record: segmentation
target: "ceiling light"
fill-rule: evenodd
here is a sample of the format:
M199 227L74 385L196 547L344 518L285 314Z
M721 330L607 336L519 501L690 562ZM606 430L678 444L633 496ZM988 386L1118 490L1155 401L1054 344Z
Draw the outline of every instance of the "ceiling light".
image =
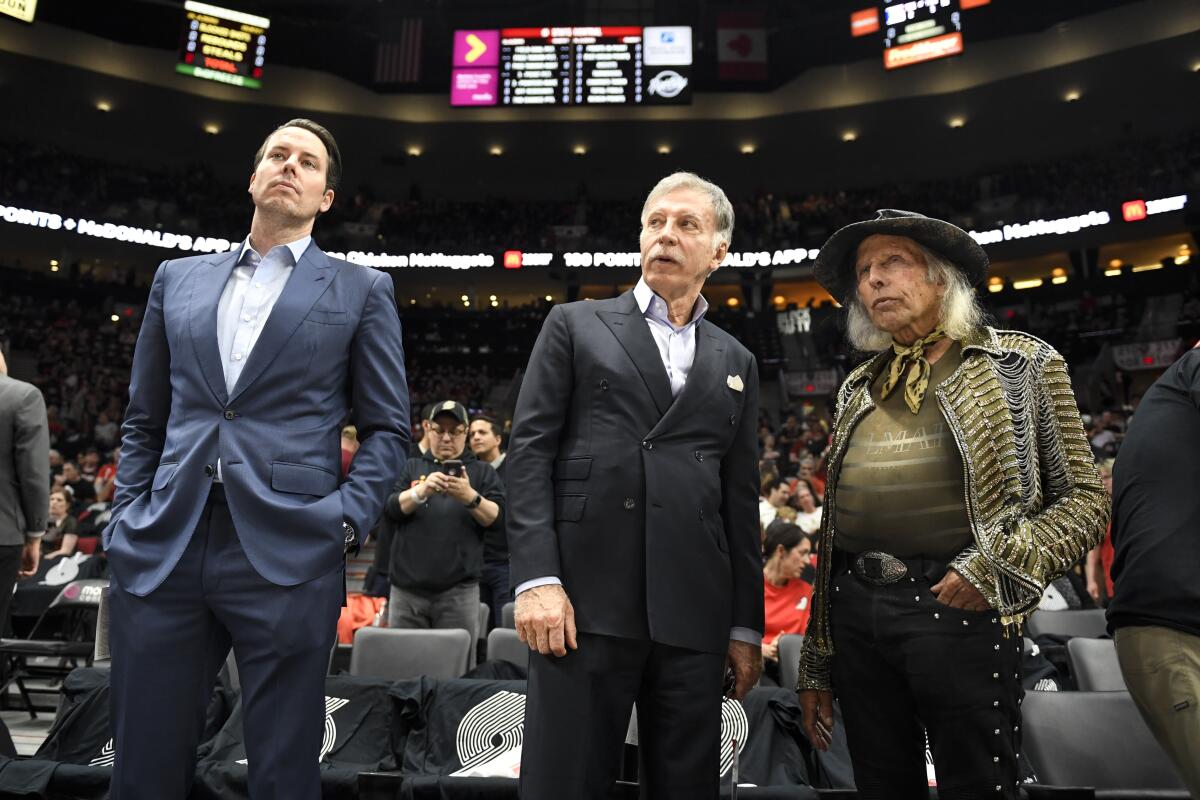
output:
M1120 276L1122 272L1121 268L1119 266L1117 267L1111 268L1104 271L1104 277L1111 277Z
M726 301L727 305L732 308L737 308L740 304L740 300L736 297L729 297Z
M669 144L664 143L657 146L657 153L661 155L667 155L671 153L671 148Z
M503 155L503 148L499 145L494 145L489 148L489 154L493 156L499 156Z
M464 294L459 298L463 301L468 303L469 299L468 295Z
M1052 277L1052 284L1059 285L1064 284L1068 282L1068 275L1060 275Z
M1064 102L1076 102L1081 99L1081 92L1076 89L1070 89L1064 95Z
M777 295L773 297L773 303L776 305L782 305L786 303L786 298L781 295Z
M746 155L754 154L756 151L756 146L752 143L743 143L739 149L741 154Z
M420 145L409 145L406 150L408 156L416 158L419 157L424 153Z
M1122 264L1121 260L1118 258L1114 258L1109 261L1108 267L1112 269L1119 269Z
M990 283L988 286L988 291L992 293L997 293L1003 291L1004 287L1003 282L998 283Z
M1054 277L1058 277L1067 275L1067 270L1063 267L1056 267L1052 269L1051 274Z
M1145 265L1135 266L1131 269L1133 273L1137 273L1161 269L1164 266L1160 263L1154 263Z
M1174 263L1181 266L1190 263L1190 255L1181 255L1174 258Z
M857 140L858 136L857 132L853 130L847 130L842 133L841 138L842 142L852 142Z
M219 125L215 123L206 123L203 127L204 132L210 135L217 135L222 131Z
M118 323L120 319L119 315L115 314L112 314L110 318L113 323Z
M587 151L587 147L583 144L576 144L573 148L573 154L581 156L586 155Z
M1022 290L1036 288L1043 285L1043 279L1039 278L1032 279L1029 279L1014 281L1012 285L1014 290Z
M112 105L109 101L105 100L101 100L96 103L96 109L101 112L108 112L112 110Z
M492 306L493 308L498 307L498 301L494 299L490 301L491 308Z
M952 117L948 122L949 127L953 129L961 128L965 126L965 118L961 117Z
M552 296L550 295L546 295L544 299L545 299L546 302L552 302L553 300Z
M57 272L59 271L59 267L56 262L52 262L50 268L51 272Z
M496 295L493 294L489 296L489 300L491 301L495 301L498 299Z

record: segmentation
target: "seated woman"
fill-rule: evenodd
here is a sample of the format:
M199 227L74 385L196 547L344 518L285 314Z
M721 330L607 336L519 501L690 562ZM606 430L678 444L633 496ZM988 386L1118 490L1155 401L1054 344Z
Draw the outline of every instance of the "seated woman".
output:
M798 510L796 521L806 535L813 536L819 531L822 518L821 501L815 491L811 480L802 478L796 480L791 502Z
M812 545L811 540L797 525L778 520L767 527L764 550L766 559L764 571L765 624L762 648L766 674L778 681L779 673L778 639L785 634L805 634L809 618L812 586L800 577L809 562Z
M49 519L46 533L42 539L42 559L50 560L74 554L78 540L76 519L69 513L70 501L64 489L59 488L51 491L49 505Z

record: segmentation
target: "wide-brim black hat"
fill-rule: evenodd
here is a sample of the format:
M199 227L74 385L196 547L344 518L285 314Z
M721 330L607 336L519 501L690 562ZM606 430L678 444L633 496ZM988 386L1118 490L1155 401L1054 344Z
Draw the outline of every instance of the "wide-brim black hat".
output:
M867 237L878 234L908 237L918 242L954 264L967 278L973 286L982 282L987 274L989 259L982 247L964 230L948 222L928 217L914 212L892 209L878 210L875 218L847 225L834 233L821 248L814 265L814 274L819 283L837 300L844 305L850 298L855 288L854 264L858 246Z

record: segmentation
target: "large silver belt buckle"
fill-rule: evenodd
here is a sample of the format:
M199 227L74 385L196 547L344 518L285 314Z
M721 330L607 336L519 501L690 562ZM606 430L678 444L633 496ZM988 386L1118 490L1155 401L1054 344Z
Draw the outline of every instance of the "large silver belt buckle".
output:
M877 551L868 551L858 555L854 563L854 570L858 577L871 584L881 586L893 584L905 577L908 573L908 569L904 562L892 555Z

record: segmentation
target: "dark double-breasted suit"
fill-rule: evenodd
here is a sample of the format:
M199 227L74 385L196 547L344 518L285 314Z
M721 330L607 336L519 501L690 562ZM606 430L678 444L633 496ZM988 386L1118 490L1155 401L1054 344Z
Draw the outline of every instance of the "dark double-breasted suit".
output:
M662 358L632 291L617 298L555 306L548 316L531 355L517 405L508 456L509 538L513 586L545 576L560 579L575 611L581 648L560 659L533 654L522 780L525 797L544 797L537 785L559 785L559 791L597 791L586 784L615 774L612 730L628 721L629 703L638 701L643 751L655 724L645 716L658 690L692 695L705 720L695 732L698 750L717 750L705 732L715 713L718 727L721 674L732 628L761 632L764 614L757 507L757 443L758 375L753 355L725 331L702 319L695 328L695 357L684 386L674 398ZM592 659L624 648L637 656L611 655L616 662L636 662L642 676L638 685L600 688L570 666L583 659L583 673L617 672ZM590 725L599 733L589 739L599 766L577 768L564 753ZM610 712L578 706L567 696L576 691L611 697ZM687 664L702 664L694 688L665 686L691 669ZM662 654L683 654L684 662L663 661ZM570 708L579 718L573 723L561 717Z

